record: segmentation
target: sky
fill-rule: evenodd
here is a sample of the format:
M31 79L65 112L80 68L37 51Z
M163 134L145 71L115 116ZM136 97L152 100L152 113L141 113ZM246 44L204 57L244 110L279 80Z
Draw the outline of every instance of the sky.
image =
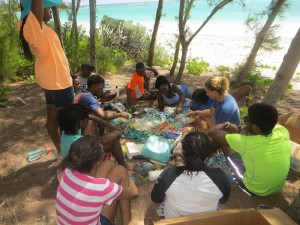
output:
M155 1L159 1L157 0L96 0L97 4L112 4L125 3L129 3L144 2ZM89 4L89 0L82 0L81 3L81 5L87 5ZM62 0L65 2L71 2L71 0Z

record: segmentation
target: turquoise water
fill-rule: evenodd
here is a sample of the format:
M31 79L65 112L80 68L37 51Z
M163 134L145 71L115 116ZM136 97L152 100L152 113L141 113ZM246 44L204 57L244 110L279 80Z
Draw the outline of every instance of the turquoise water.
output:
M157 8L157 2L149 2L145 3L137 3L117 4L97 5L97 17L99 22L105 14L111 17L126 20L131 20L135 22L149 22L154 21ZM259 12L267 6L269 1L259 0L246 0L244 9L241 5L231 3L227 5L213 17L213 20L218 21L245 21L250 11L255 12ZM208 16L212 9L205 1L197 1L197 5L193 8L190 21L203 21ZM175 21L175 17L178 16L179 1L175 0L176 1L166 1L164 4L162 21ZM300 0L289 0L291 6L282 21L297 21L300 23ZM79 23L81 22L85 23L89 21L89 7L81 7L79 11L78 18ZM67 21L66 13L62 12L61 17L62 22Z

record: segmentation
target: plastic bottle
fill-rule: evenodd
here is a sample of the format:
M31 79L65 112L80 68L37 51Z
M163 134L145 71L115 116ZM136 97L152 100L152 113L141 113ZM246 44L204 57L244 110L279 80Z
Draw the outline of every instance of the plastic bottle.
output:
M45 146L45 148L37 149L38 150L33 150L27 153L27 159L29 162L37 160L43 156L48 154L51 150L52 149L48 146Z
M120 91L117 85L116 87L116 94L117 92L116 98L119 98L120 96L119 90Z

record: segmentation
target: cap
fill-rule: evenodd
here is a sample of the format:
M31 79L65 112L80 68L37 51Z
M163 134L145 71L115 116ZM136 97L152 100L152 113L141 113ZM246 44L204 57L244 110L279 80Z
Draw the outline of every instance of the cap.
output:
M20 18L22 20L24 17L28 15L31 9L32 1L33 0L21 0L20 2L23 8L23 12L22 10ZM54 6L56 6L62 3L62 0L44 0L44 8L48 8Z
M138 72L142 72L146 71L146 68L143 62L138 62L136 65L136 71Z
M91 63L87 62L81 64L81 70L83 68L93 70L95 70L95 68Z

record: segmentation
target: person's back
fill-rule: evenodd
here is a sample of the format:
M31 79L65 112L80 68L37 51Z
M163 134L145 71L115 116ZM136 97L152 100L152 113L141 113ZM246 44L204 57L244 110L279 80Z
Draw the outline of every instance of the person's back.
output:
M223 102L216 102L215 105L215 118L216 124L218 124L229 121L230 122L235 124L238 125L240 124L240 115L239 108L234 98L229 94L228 93Z
M206 168L205 161L211 154L212 148L211 143L205 134L198 132L191 132L183 139L182 143L184 163L185 165L166 169L159 177L153 188L151 195L152 201L160 203L163 210L162 218L171 218L194 214L207 211L217 210L218 204L220 203L224 203L228 200L230 193L230 185L224 172L216 168Z
M242 158L246 169L243 180L244 185L253 193L257 195L264 196L276 193L282 190L290 167L290 142L289 133L286 128L280 125L276 125L271 134L267 136L261 135L249 135L229 134L225 137L233 150L239 149Z

